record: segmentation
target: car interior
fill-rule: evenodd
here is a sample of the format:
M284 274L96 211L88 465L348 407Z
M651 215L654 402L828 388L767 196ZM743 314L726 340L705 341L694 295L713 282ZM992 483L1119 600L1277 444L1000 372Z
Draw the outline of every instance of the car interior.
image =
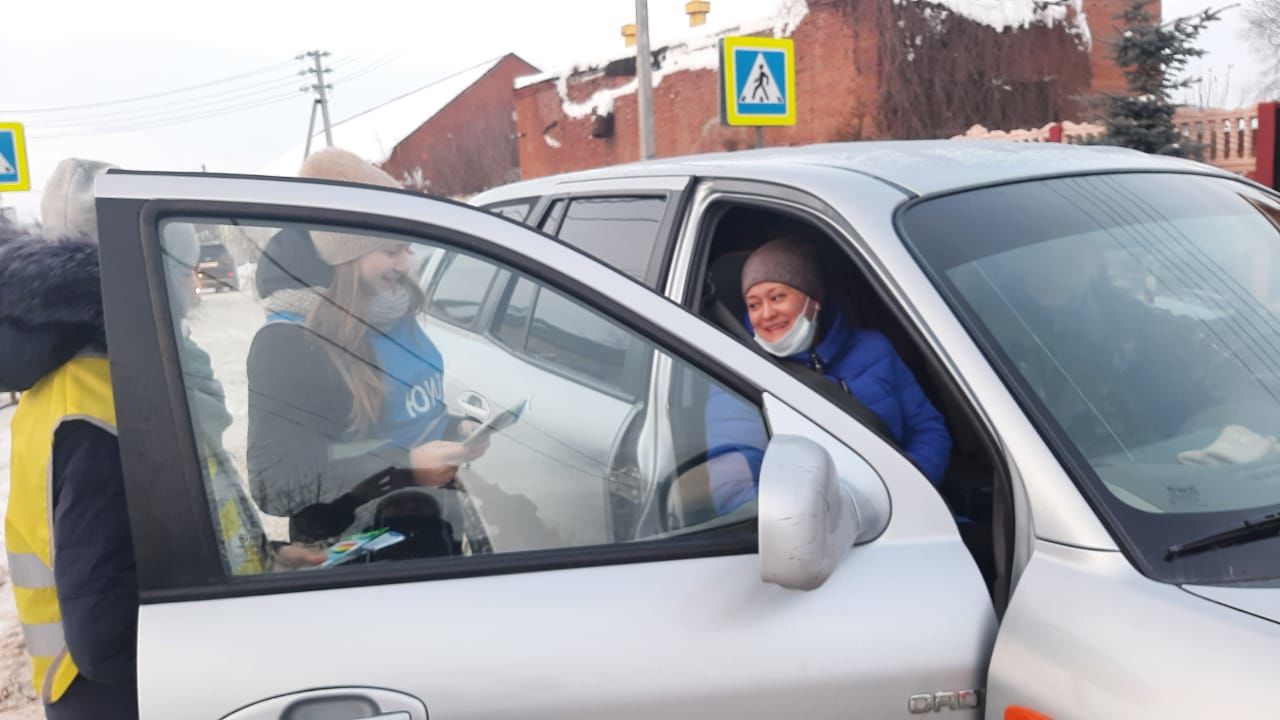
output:
M974 418L970 407L896 311L847 247L813 221L779 209L724 202L710 208L703 229L700 287L694 287L694 302L701 315L755 350L745 323L746 311L740 286L741 267L752 250L772 238L788 234L812 240L826 276L828 303L839 302L858 327L878 330L886 336L917 379L932 404L944 415L952 438L951 456L939 490L956 518L960 533L984 577L998 610L1002 609L1012 531L1008 486L993 446ZM702 492L698 477L682 476L673 494L680 495L687 506L697 506ZM856 402L839 404L882 437L886 436L870 411ZM841 390L837 383L825 382L832 391Z

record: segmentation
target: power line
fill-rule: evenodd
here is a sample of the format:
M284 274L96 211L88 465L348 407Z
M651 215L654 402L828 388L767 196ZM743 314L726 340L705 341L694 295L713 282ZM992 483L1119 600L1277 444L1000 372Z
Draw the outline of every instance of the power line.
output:
M388 100L347 117L333 124L336 127L368 114L416 93L460 76L478 68L495 63L504 56L498 56L460 70L449 75L435 80L422 86L404 93Z
M344 78L344 82L350 82L369 74L399 59L405 55L407 51L401 51L399 52L390 54L368 66L365 67Z
M11 109L0 109L0 113L28 115L42 113L51 113L123 104L173 95L216 85L240 79L283 68L292 64L292 61L285 61L235 75L194 85L156 93L108 101L56 107L46 108Z
M135 126L127 126L95 131L32 135L30 139L55 139L73 137L85 137L128 133L170 126L268 106L276 104L299 97L296 90L283 95L257 102L228 107L217 111L207 112L169 119L154 123Z
M172 101L166 104L106 111L80 116L35 121L29 124L35 128L66 128L90 125L144 122L180 112L204 109L215 110L232 103L258 98L269 93L277 93L296 84L296 76L283 76L241 87L201 96Z

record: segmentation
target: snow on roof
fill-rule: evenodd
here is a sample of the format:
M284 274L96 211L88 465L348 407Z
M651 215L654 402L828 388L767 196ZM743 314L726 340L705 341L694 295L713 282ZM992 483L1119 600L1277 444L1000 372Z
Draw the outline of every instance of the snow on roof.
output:
M659 61L652 70L652 83L656 88L667 75L691 70L719 70L719 38L734 35L770 35L774 37L788 37L810 11L806 0L782 0L773 15L753 21L707 25L685 33L676 38L659 38L651 44ZM639 80L633 79L619 87L601 89L582 102L569 101L568 82L571 77L598 74L609 63L633 57L636 50L628 49L612 56L589 63L578 63L571 68L518 78L514 84L517 89L553 80L561 98L564 115L571 118L581 118L594 114L605 115L611 112L616 99L636 92Z
M1045 2L1041 0L894 0L895 4L915 2L940 6L956 14L999 31L1024 28L1037 24L1051 27L1071 21L1070 31L1081 37L1087 46L1092 41L1086 21L1082 0L1066 0L1062 2Z
M376 164L385 162L397 144L437 114L498 64L503 58L499 57L462 70L386 102L379 106L339 121L333 125L334 144ZM301 144L260 171L268 175L295 176L302 161L305 144ZM311 147L313 151L324 146L324 132L321 128L312 138Z

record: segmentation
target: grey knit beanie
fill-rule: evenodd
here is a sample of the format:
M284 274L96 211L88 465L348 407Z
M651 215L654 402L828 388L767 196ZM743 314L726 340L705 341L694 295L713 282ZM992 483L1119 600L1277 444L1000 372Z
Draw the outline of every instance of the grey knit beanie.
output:
M325 179L394 188L401 187L390 175L348 151L335 148L326 148L311 154L305 159L298 173L301 178ZM317 231L311 234L318 256L327 263L334 266L355 260L367 254L398 242L387 238L365 235Z
M744 264L741 277L741 288L744 296L754 286L763 282L778 282L789 286L818 301L823 300L825 289L821 272L811 249L800 242L787 238L778 238L764 244L751 253Z
M58 163L43 190L41 201L41 218L45 234L50 237L85 237L97 242L98 236L94 191L94 184L97 177L115 166L104 162L74 158L65 158Z

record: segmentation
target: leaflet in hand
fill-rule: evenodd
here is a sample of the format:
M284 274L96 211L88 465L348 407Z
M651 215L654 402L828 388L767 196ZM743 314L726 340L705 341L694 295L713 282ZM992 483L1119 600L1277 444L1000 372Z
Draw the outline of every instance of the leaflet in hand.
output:
M347 537L337 543L328 549L326 559L319 567L331 567L342 564L405 540L403 534L384 528L379 528Z
M532 398L521 401L516 405L502 412L492 416L466 438L463 443L466 447L470 447L478 443L496 431L504 429L516 423L520 419Z

